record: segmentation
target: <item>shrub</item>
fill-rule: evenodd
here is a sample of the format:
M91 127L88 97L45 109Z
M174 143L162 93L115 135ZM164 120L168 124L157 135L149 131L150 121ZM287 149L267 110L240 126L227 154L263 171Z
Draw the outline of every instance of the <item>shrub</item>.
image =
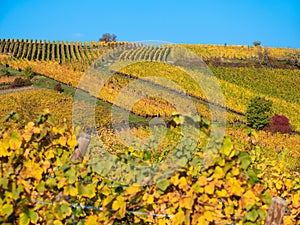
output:
M2 68L4 69L0 69L0 76L10 76L11 75L9 71L7 71L7 69Z
M259 41L254 41L253 44L255 46L260 46L261 44L261 42Z
M288 133L292 132L292 130L291 126L287 117L283 115L279 115L275 114L272 118L271 120L271 124L263 129L266 131L268 131L274 133L278 132L281 133Z
M252 99L251 99L246 111L246 117L248 125L253 128L257 130L261 130L262 129L270 124L270 119L272 115L272 108L273 102L264 98L265 97L256 97Z
M15 78L13 82L12 82L10 87L13 88L19 87L28 86L32 85L31 81L27 78L23 79L19 77L17 78Z
M32 79L34 77L34 73L30 67L27 67L24 72L26 77L29 79Z
M117 36L114 34L104 33L106 34L103 34L101 38L98 40L101 42L116 42L116 40Z
M64 90L59 82L58 85L57 83L54 87L54 91L55 90L59 92L62 93Z

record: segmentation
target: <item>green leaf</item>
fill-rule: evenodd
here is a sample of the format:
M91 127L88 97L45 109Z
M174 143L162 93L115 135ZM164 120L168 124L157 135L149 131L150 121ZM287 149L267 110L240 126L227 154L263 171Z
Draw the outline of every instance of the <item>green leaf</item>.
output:
M19 120L19 115L14 111L12 111L8 114L10 115L5 116L4 119L5 122L9 121L11 119L17 121Z
M8 189L8 179L6 177L2 177L1 179L0 177L0 187L1 185L3 189Z
M251 160L249 154L246 152L241 152L240 155L240 162L241 168L245 170L245 168L246 170L251 163Z
M181 156L181 158L176 161L176 165L182 167L183 167L187 164L188 160L185 156Z
M43 182L39 183L36 187L36 189L39 191L37 192L42 192L43 191L45 187L45 183Z
M65 174L68 179L69 184L73 184L75 182L76 178L76 170L74 168L70 168Z
M95 185L91 184L84 185L80 184L78 186L78 194L82 196L82 197L93 198L95 195L96 190L95 189Z
M30 219L31 222L33 223L37 223L38 218L38 214L33 210L29 210L28 212Z
M265 204L270 205L271 203L272 198L269 192L264 192L266 193L262 194L262 200Z
M46 181L46 186L50 188L52 188L56 186L57 184L57 180L54 178L48 178Z
M20 194L23 190L22 186L19 185L17 188L15 183L13 183L12 186L12 197L15 201L16 200L19 198Z
M63 204L58 204L54 206L53 214L57 219L61 220L71 215L71 209L69 205L65 203Z
M230 139L228 138L227 137L224 141L223 146L221 150L221 154L222 152L225 156L229 156L233 149L233 145Z
M23 213L20 214L19 219L19 225L28 225L30 221L30 220L27 214L23 212Z
M248 170L247 173L249 177L249 183L253 185L259 181L259 180L256 174L253 170Z
M22 143L21 136L17 131L13 130L11 133L11 137L9 141L10 148L13 150L18 150L21 146Z
M247 213L245 218L250 221L253 222L255 222L258 217L258 212L255 210L253 210Z
M168 187L169 185L169 181L166 179L165 179L158 181L156 184L157 188L162 191L164 192Z
M150 152L146 151L145 153L144 151L144 158L143 156L144 161L147 161L151 159L152 158L152 154Z
M264 220L266 216L266 212L264 210L260 209L257 210L258 214L262 220Z
M7 217L12 214L13 210L13 205L11 204L7 204L3 206L1 210L3 212L1 213L7 216L5 217Z

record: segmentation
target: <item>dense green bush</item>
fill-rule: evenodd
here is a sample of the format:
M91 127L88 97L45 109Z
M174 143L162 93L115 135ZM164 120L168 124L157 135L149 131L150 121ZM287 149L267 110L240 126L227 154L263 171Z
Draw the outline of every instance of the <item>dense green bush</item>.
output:
M25 75L28 79L32 79L34 77L34 73L31 68L32 67L27 67L24 72Z
M256 97L252 99L251 99L246 111L246 116L247 122L249 126L255 129L260 130L269 125L270 124L270 120L272 116L272 108L273 102L264 98L265 97Z

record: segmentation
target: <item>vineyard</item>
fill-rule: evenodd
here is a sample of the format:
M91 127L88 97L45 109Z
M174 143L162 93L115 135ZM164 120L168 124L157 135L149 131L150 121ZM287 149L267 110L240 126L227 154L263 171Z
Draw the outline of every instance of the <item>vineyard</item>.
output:
M125 46L130 49L121 56L121 59L128 59L135 60L140 59L158 61L162 61L166 59L169 52L169 47L153 46L154 47L145 46L141 43L113 42L89 42L91 43L86 42L58 41L27 40L2 39L0 42L0 53L8 54L16 58L32 60L46 60L57 61L61 63L76 61L86 65L87 64L92 62L100 56L103 52L103 48L113 48L119 46ZM211 45L181 45L191 50L206 60L213 58L234 59L238 60L255 59L260 59L260 50L264 50L268 51L270 57L279 60L293 59L299 57L300 52L298 49L278 48L270 48L247 46L233 46ZM168 43L163 45L168 46Z
M284 59L290 58L292 56L299 54L299 50L298 49L286 48L265 48L261 46L235 46L215 45L183 45L186 47L197 53L199 55L203 56L205 59L221 57L225 59L238 59L242 60L249 59L258 59L260 56L260 50L265 50L269 52L270 57L283 60Z
M272 197L282 197L288 204L283 221L285 225L300 224L300 135L299 101L300 79L300 70L289 63L300 55L297 49L266 48L255 46L180 45L196 54L209 64L206 68L216 79L223 93L225 102L209 99L203 90L186 71L173 65L173 52L175 44L147 45L140 43L114 42L75 42L2 39L0 43L0 114L2 118L0 125L0 223L39 224L186 224L264 224ZM295 132L291 134L269 133L265 131L254 131L247 128L245 114L249 100L259 95L273 101L274 113L287 116ZM200 135L195 144L194 136L183 136L179 120L174 119L175 105L165 99L171 99L179 105L186 105L185 93L176 87L181 87L191 98L199 115ZM134 183L140 178L132 175L126 166L118 168L103 151L103 146L116 160L126 164L147 166L158 164L169 178L157 175L155 183L143 186ZM120 93L143 98L133 104L129 114L130 126L126 129L114 130L111 118L112 104L123 110L123 105L130 104L130 98L117 101ZM108 67L113 74L103 85L102 90L96 90L100 74L90 72L97 68L97 64L105 61L101 56L113 51L121 51L119 65ZM211 111L212 105L218 111L226 111L225 139L210 136L214 125L210 121L213 117ZM70 163L70 157L79 145L78 138L83 132L92 136L90 147L82 162ZM30 77L33 89L12 93L8 92L16 80ZM131 146L126 146L120 138L132 135L150 141L140 150L141 143L134 141ZM216 59L240 65L246 62L260 64L260 68L252 67L215 65ZM164 119L168 125L166 130L148 125L149 121L157 117ZM277 69L264 66L264 53L283 68ZM113 178L119 173L123 179L134 184L129 186L107 179L108 175ZM213 77L203 73L198 77L202 84L208 84ZM158 136L165 135L158 145L152 138L153 128ZM162 83L152 77L167 79L171 83ZM181 167L176 173L172 169L176 163ZM61 85L61 91L53 89L55 83ZM77 90L83 99L74 100ZM95 140L94 135L101 140L101 148ZM173 155L176 161L168 161L168 155ZM195 130L193 121L187 130ZM79 110L74 118L74 107ZM145 171L142 176L146 176L152 171ZM178 147L182 138L184 143ZM193 147L196 151L188 152ZM136 86L130 86L134 81Z
M287 115L298 131L300 123L298 116L299 107L297 103L298 97L298 82L289 82L293 79L286 79L287 76L298 79L299 70L286 70L262 69L262 70L246 68L231 68L225 69L212 67L213 74L218 78L226 99L226 106L222 106L243 114L248 101L252 97L259 91L261 95L265 95L275 102L276 113ZM24 69L30 67L36 72L47 76L67 84L77 87L82 76L90 61L100 56L104 51L103 43L91 43L88 48L87 45L75 49L71 57L66 57L66 54L58 54L58 57L52 57L50 61L45 57L40 60L32 60L20 58L10 57L6 55L0 55L0 62L5 65L6 64L16 69ZM171 71L175 68L156 62L166 62L170 51L170 46L143 46L140 44L131 44L121 43L116 45L123 45L125 49L120 57L121 60L153 61L146 64L151 75L156 73L153 71L160 71L160 75L178 83L186 89L190 94L203 100L207 100L198 86L189 86L193 84L183 72L179 70ZM117 79L110 81L102 92L105 92L99 97L109 102L113 102L113 96L117 96L116 86L119 90L129 82L128 76L118 76ZM138 63L120 71L122 75L129 75L132 77L141 78L143 72L142 68L146 65L145 63L139 64ZM275 81L277 85L266 85L270 77L278 76L279 72L287 75L280 75ZM12 48L4 47L15 42L2 40L3 53L8 52ZM79 58L73 55L79 55L79 50L85 53L86 56L95 55L87 60L83 57ZM135 112L141 115L156 115L160 112L152 112L149 109L148 112ZM275 54L276 58L280 56L285 57L289 54L282 51L282 54ZM52 55L50 49L59 49L56 47L49 47L46 55ZM231 121L238 120L235 116L229 115L228 117ZM252 79L256 80L262 86L253 85ZM26 51L26 54L20 54L25 56L30 55L26 49L21 51ZM201 106L201 112L207 111ZM227 73L231 79L224 77ZM180 81L179 76L186 77ZM290 89L295 92L291 96ZM208 112L203 115L209 117ZM70 59L61 61L57 59ZM235 77L230 75L235 73ZM263 78L265 82L260 82ZM248 79L246 83L245 76ZM297 99L293 101L290 98ZM244 87L245 83L248 86ZM290 52L297 52L296 50Z

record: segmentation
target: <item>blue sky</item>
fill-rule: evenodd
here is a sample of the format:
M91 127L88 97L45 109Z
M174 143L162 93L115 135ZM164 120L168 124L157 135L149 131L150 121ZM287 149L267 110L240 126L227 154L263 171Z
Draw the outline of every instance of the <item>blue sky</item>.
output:
M49 1L37 0L0 0L0 38L8 38L52 40L97 41L103 33L113 33L117 35L117 40L122 41L159 40L175 43L200 43L221 44L252 45L253 41L258 40L265 46L280 47L289 47L300 48L300 0L254 0L250 1L234 0L222 0L175 1L164 0L159 1L153 0L149 1L119 0L110 1L92 0L81 1L53 0Z

